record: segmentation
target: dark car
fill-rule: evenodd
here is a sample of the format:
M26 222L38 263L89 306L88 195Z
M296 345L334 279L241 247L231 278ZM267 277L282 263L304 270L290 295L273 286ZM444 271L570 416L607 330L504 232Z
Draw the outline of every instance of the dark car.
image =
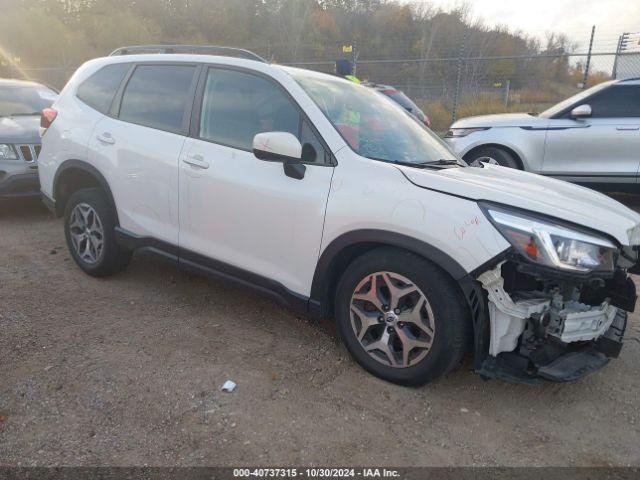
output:
M426 126L430 128L430 119L405 93L392 86L369 83L364 85L375 89L391 99L404 108Z
M37 158L40 151L40 140L39 131L41 110L50 107L57 97L57 92L46 86L29 81L0 79L0 198L32 196L39 195L39 182L37 170Z

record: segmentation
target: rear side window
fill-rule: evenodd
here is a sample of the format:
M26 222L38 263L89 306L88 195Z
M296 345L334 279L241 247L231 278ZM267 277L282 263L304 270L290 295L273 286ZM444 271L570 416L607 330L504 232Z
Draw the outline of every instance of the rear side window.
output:
M130 68L130 64L113 64L104 67L98 71L82 83L78 89L77 94L78 98L90 106L104 114L108 113L114 97L124 77Z
M192 66L166 65L141 65L136 68L125 89L122 98L119 115L120 120L175 133L183 133L188 107L192 102L191 89L194 78L196 67Z
M605 90L588 100L588 104L592 107L592 118L611 118L640 117L640 86L631 85L627 86L618 85Z

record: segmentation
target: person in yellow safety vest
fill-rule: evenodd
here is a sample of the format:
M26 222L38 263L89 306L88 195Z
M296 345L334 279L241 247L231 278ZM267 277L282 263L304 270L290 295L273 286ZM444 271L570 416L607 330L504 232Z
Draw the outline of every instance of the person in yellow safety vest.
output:
M361 120L360 113L349 109L347 105L345 105L336 123L341 133L352 147L358 148L359 143L359 129ZM353 75L353 67L351 62L344 58L338 58L335 64L335 74L359 85L361 83L359 79Z
M355 83L359 85L361 82L358 78L352 75L346 75L345 77L346 79Z
M342 77L357 84L361 84L361 82L353 73L353 67L352 63L348 60L344 58L339 58L336 62L335 67L335 71L337 75Z

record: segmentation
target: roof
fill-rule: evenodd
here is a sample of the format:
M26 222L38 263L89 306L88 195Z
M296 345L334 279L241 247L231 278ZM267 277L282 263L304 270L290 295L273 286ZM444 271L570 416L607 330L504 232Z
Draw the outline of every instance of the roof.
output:
M137 54L193 54L208 55L227 56L236 58L238 57L257 61L267 63L265 59L249 50L240 48L214 45L190 45L168 44L157 44L153 45L138 45L121 47L113 51L110 56L128 55Z

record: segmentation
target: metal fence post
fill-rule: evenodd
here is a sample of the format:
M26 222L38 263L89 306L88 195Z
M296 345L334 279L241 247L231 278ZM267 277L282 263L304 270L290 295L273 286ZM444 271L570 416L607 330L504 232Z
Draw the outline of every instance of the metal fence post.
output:
M451 123L455 122L457 118L457 114L460 92L461 81L463 61L464 61L463 56L464 57L467 32L465 31L463 35L462 41L460 47L458 59L457 75L456 84L454 95L453 107L452 112Z
M353 66L352 70L354 76L357 76L357 64L358 58L357 45L355 41L353 41L352 44L352 55L353 61L352 59Z
M582 89L586 89L587 85L591 59L594 38L596 26L594 24L592 27L589 46L586 62L583 81Z
M505 107L508 107L509 102L510 90L510 79L507 79L504 83L503 98Z
M623 35L619 36L615 54L612 72L612 77L617 80L617 71L618 57L620 53L623 36L621 36Z

